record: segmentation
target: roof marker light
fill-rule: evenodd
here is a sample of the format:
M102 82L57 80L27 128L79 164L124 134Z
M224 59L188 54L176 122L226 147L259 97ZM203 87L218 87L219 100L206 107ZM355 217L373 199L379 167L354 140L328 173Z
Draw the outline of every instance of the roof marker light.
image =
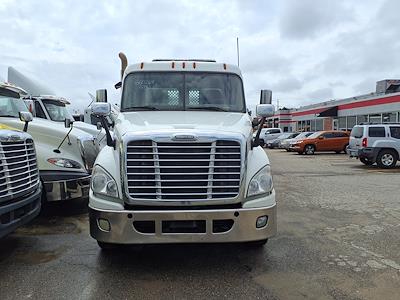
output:
M175 67L175 62L174 63L173 61L171 66L173 70Z
M226 70L227 67L225 63L223 65L224 70Z
M143 69L144 65L143 61L140 65L140 69Z
M182 68L185 68L185 62L182 63Z
M193 67L195 70L196 66L196 63L194 61L193 63Z

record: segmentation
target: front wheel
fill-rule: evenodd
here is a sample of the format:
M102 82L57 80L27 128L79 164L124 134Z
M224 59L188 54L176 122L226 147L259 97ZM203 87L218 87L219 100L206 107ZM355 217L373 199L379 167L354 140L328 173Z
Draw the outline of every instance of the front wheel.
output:
M313 155L315 152L315 146L313 145L306 145L304 149L305 154L309 155Z
M268 241L268 239L262 239L264 240L255 241L247 242L246 245L250 246L248 247L256 248L260 248L264 246Z
M368 166L373 165L373 162L369 160L366 158L360 158L360 161L364 164Z
M115 244L103 242L97 241L99 247L104 251L109 251L113 250L117 248L117 245Z
M377 157L377 165L381 168L386 168L386 169L395 167L398 159L398 156L396 152L392 150L388 149L385 149L380 151Z

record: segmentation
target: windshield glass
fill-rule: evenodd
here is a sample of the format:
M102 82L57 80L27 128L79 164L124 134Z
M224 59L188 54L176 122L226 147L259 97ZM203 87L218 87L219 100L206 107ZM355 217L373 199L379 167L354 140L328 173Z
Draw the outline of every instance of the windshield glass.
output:
M19 117L19 112L25 111L29 111L23 100L19 98L16 98L5 96L0 95L0 117Z
M121 105L121 111L142 110L207 110L237 112L246 112L242 82L239 76L233 74L192 72L183 73L173 72L142 72L140 73L132 73L127 76L124 82L124 87Z
M311 132L303 132L299 134L293 139L299 140L297 139L300 139L305 138L311 135L313 133Z
M73 120L73 118L71 114L68 110L65 104L59 101L51 100L42 100L46 110L50 116L51 120L59 122L63 122L66 120L64 119L69 119Z
M320 134L321 136L321 132L316 132L312 134L307 137L309 139L317 138Z

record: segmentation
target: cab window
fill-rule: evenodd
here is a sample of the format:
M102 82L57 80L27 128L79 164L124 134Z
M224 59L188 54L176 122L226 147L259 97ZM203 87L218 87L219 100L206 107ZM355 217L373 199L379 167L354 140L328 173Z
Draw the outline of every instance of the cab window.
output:
M35 101L35 109L36 117L41 118L47 119L46 118L45 114L39 102Z

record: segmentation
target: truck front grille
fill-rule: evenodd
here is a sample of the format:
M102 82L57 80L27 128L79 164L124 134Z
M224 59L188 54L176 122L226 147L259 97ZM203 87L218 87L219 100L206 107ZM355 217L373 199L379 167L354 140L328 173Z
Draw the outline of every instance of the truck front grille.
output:
M36 157L33 140L31 139L27 139L23 141L0 142L0 204L3 204L14 198L18 197L31 192L33 188L37 186L39 182L39 178Z
M205 143L185 142L156 142L149 140L140 140L127 143L126 172L127 187L130 198L142 200L189 201L233 198L238 195L241 177L241 156L240 143L236 141L219 140Z

